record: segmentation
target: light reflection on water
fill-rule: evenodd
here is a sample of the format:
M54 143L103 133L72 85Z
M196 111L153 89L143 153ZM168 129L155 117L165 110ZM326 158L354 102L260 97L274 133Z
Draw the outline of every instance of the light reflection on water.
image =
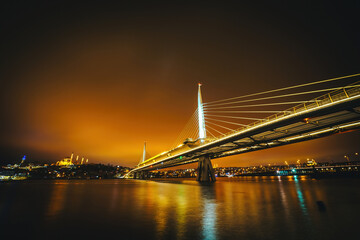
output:
M68 185L69 187L69 182L63 181L55 181L53 185L53 189L51 190L49 204L45 216L51 218L56 217L63 209L65 203L65 199L67 195L66 192Z
M294 176L293 178L294 178L296 190L297 195L301 209L302 209L303 215L307 215L307 210L305 202L302 191L301 186L299 182L298 176Z
M217 213L216 211L217 205L216 201L214 185L212 183L212 185L201 188L202 194L203 207L202 211L202 233L203 239L210 240L215 240L216 238L216 229Z
M215 184L200 184L193 180L180 179L152 181L131 180L35 181L0 184L0 234L13 238L28 237L47 240L50 234L53 240L67 238L70 231L74 237L102 238L143 239L204 239L212 240L225 239L329 239L344 238L356 232L358 215L360 211L360 179L344 179L314 180L299 176L295 177L267 177L219 178ZM316 201L324 201L327 211L319 211Z

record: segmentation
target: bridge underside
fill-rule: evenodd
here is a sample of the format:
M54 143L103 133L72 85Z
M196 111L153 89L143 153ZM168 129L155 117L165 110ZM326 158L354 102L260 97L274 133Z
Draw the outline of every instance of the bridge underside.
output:
M133 172L142 171L149 171L181 165L197 162L205 156L209 158L214 159L269 148L305 141L360 128L360 98L358 97L350 100L341 102L335 105L328 104L328 106L316 108L309 111L308 110L272 121L264 122L263 124L230 134L221 138L199 145L192 145L191 149L175 155L167 154L167 157L159 161L153 161L132 170Z

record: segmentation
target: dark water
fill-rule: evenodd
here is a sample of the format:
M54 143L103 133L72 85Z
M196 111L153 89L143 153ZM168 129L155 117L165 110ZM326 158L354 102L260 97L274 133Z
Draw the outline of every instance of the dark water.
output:
M81 239L250 239L348 239L352 237L356 239L359 234L360 194L360 179L338 179L314 180L303 177L249 177L245 178L219 178L215 184L202 185L193 180L148 181L134 180L89 180L29 181L0 184L0 239ZM321 201L325 204L319 206L316 201Z

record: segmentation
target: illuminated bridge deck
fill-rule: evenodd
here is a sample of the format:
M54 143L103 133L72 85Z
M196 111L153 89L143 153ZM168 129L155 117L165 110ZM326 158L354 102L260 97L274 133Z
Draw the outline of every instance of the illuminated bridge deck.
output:
M155 170L180 165L197 162L200 156L207 155L213 159L279 146L313 139L344 131L356 129L360 128L360 90L359 85L354 85L350 87L345 87L329 93L266 118L227 134L219 138L207 138L204 143L189 145L182 151L176 148L158 155L159 157L147 160L140 164L130 172Z

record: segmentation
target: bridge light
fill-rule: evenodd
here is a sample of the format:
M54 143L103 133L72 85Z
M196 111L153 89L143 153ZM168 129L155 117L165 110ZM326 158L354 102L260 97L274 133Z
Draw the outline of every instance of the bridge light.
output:
M183 157L184 156L180 156L179 159L181 160Z
M310 118L304 118L303 121L304 122L307 124L310 122L310 120L309 122Z

